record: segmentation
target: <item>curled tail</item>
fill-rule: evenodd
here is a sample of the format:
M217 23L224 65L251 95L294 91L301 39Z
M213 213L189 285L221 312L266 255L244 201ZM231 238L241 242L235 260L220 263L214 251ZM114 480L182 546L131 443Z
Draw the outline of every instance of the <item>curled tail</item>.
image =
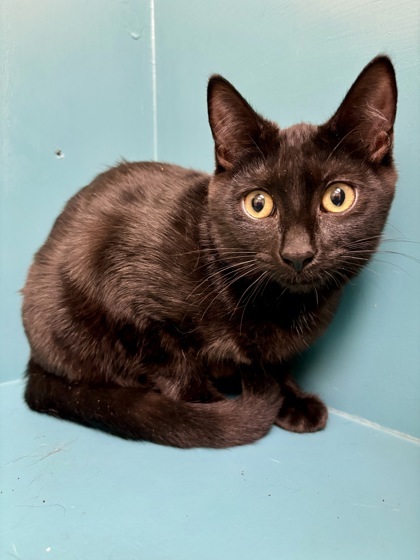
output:
M235 399L228 399L206 404L171 400L159 393L144 389L109 386L104 387L84 384L72 384L62 378L47 372L31 359L27 371L28 378L25 394L25 400L31 409L50 414L88 426L100 429L121 437L138 440L146 440L161 444L185 448L198 447L224 448L253 442L265 435L272 425L277 416L282 400L279 387L273 379L270 383L260 383L261 389L253 389L245 387L241 396Z

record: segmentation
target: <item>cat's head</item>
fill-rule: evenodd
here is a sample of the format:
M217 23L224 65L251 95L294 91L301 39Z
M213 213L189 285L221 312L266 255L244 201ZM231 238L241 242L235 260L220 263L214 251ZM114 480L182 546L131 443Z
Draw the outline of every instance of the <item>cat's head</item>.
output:
M254 277L262 274L295 291L308 291L314 287L341 285L357 273L369 259L377 246L393 199L396 177L392 156L393 128L396 114L397 90L393 65L386 56L376 58L362 71L333 117L323 125L300 124L284 129L258 115L229 82L217 75L209 80L208 93L209 120L215 143L216 171L209 185L209 211L212 234L218 249L226 264L246 276Z

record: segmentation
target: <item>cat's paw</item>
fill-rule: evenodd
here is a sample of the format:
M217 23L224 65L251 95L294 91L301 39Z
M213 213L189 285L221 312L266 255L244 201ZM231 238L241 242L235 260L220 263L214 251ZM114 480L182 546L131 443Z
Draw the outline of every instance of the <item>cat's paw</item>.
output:
M315 395L306 395L300 396L289 393L286 397L279 411L275 424L276 425L286 430L299 433L315 432L323 429L327 423L328 413L327 409L323 402Z

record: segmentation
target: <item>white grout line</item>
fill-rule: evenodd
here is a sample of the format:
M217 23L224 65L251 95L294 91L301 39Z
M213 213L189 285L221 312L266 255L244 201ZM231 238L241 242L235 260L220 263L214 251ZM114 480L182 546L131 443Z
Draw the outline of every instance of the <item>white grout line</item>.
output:
M10 83L10 63L9 59L11 50L13 43L10 39L10 7L6 6L5 0L0 0L0 37L3 37L4 43L4 47L0 61L0 112L2 120L2 124L0 128L0 159L1 163L0 178L0 192L7 196L10 188L9 173L9 162L11 150L10 143L10 129L11 131L9 102L11 98ZM6 268L6 263L1 262L2 267Z
M153 158L156 162L158 158L158 147L157 124L157 89L156 66L156 47L155 24L155 5L154 0L150 0L150 17L151 39L151 55L152 77L152 99L153 121Z
M389 428L383 426L359 416L347 413L348 412L341 411L331 407L328 407L329 412L334 415L344 418L348 420L359 424L382 432L392 436L401 438L415 443L420 444L420 438Z
M18 384L23 382L23 379L16 379L12 380L3 382L0 382L0 388L1 388L12 385Z

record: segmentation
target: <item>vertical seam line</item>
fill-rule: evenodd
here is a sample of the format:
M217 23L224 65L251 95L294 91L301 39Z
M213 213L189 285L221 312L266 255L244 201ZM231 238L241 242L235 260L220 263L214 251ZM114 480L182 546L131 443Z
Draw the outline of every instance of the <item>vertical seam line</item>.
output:
M150 0L150 20L151 42L151 58L152 80L152 102L153 124L153 158L156 162L158 158L158 143L157 120L157 87L156 64L156 46L155 23L155 0Z

